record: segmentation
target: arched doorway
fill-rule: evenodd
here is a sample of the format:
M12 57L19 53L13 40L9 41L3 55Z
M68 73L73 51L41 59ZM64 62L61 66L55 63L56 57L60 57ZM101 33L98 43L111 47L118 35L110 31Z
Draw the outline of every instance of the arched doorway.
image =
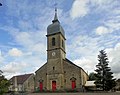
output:
M43 82L40 82L39 85L40 91L44 90L43 89Z
M39 90L42 91L43 91L43 80L41 78L39 81Z
M69 80L71 80L71 87L73 91L76 87L76 78L73 77Z
M56 89L56 81L52 81L52 91L55 91Z
M76 87L76 81L71 81L72 90L74 90Z

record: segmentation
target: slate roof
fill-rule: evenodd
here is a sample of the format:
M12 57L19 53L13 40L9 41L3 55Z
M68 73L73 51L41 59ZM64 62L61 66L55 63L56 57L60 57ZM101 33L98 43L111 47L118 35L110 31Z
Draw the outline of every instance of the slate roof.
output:
M47 29L47 35L53 35L51 34L61 33L65 38L65 34L64 30L60 24L60 23L57 16L57 10L55 10L55 14L53 22L52 20L53 23L48 26Z
M14 83L15 81L15 77L17 77L17 84L22 84L32 75L34 74L25 74L23 75L13 76L10 80L10 82Z

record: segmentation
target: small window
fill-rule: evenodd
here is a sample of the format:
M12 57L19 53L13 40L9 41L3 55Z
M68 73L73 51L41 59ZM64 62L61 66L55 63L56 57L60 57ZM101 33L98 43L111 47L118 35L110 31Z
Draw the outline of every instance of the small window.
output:
M64 71L64 75L66 72L67 71Z
M55 46L55 38L52 38L52 46Z
M53 70L55 70L55 67L53 67Z
M29 88L30 84L28 81L28 86Z
M64 81L66 84L66 79Z

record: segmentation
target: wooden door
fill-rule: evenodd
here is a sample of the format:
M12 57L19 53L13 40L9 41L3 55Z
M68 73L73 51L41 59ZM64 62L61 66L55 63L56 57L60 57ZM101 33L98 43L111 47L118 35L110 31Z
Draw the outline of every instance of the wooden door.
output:
M44 90L43 89L43 83L41 81L39 85L40 91Z
M72 83L71 82L72 90L75 89L76 85L76 82L75 81L71 81Z
M56 89L56 81L52 81L52 91L55 91Z

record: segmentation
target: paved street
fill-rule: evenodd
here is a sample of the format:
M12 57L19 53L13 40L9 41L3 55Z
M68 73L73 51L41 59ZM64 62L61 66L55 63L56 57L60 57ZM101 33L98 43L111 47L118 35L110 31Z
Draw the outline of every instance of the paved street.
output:
M32 94L34 93L28 94L26 95L120 95L120 92L114 92L112 93L36 93Z
M22 94L22 93L18 95L120 95L120 92L110 92L108 93L36 93ZM16 95L14 94L4 94L7 95Z

